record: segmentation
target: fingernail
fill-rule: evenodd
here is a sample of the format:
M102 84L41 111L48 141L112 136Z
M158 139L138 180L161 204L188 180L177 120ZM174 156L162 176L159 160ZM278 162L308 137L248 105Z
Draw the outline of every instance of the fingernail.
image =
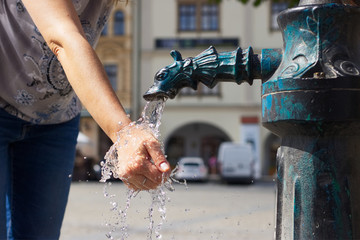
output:
M161 163L160 166L161 170L166 171L169 169L169 165L165 162Z

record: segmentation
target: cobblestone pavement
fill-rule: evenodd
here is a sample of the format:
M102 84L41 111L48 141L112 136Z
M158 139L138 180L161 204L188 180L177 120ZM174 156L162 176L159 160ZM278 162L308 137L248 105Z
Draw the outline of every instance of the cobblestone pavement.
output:
M275 182L259 182L249 185L228 185L215 182L208 183L190 183L187 188L183 185L176 184L174 192L166 191L168 200L166 204L166 220L161 227L160 233L163 240L209 240L213 239L226 240L274 240L275 202ZM126 231L121 231L120 227L116 225L117 221L121 226L121 219L114 209L117 205L120 209L125 209L127 198L127 188L120 182L114 182L106 192L114 197L108 198L104 197L104 184L94 182L72 183L67 210L64 221L60 240L105 240L110 239L105 235L113 230L111 234L113 239L140 240L157 239L154 233L148 238L150 221L148 214L152 203L151 196L148 192L142 192L130 201L130 207L127 213L126 223L128 227ZM155 208L153 219L155 225L159 224L161 217L159 213ZM124 232L128 234L127 238L121 237ZM108 225L117 226L117 228L110 228Z

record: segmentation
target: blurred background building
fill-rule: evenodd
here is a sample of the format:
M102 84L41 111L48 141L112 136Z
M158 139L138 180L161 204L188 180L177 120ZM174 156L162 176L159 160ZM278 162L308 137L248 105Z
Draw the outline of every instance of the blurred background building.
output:
M138 119L145 103L141 95L152 85L154 75L159 69L172 63L173 60L169 53L173 49L179 50L184 58L196 56L211 45L219 51L233 51L240 45L243 49L251 45L257 54L264 48L281 48L283 40L276 21L277 14L288 7L285 2L266 1L257 8L250 4L245 5L236 0L227 0L217 4L207 0L130 0L127 5L120 1L110 16L108 24L97 46L96 51L104 65L110 80L120 100L133 119ZM239 86L234 83L221 83L211 89L200 84L197 91L183 89L174 100L167 100L160 130L169 162L174 166L181 156L201 156L206 162L212 155L216 155L220 143L226 141L251 143L256 154L256 177L271 176L275 171L275 154L280 141L277 137L261 126L261 81L256 79L251 87L246 83ZM83 155L92 157L96 163L101 160L111 145L110 141L90 116L84 108L81 121L81 130L91 141Z

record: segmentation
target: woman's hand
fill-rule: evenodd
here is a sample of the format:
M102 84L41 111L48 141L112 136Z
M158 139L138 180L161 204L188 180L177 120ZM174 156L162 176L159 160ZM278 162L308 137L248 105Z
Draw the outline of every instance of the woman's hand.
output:
M130 124L122 129L118 134L118 141L115 143L117 152L117 159L114 170L116 174L128 187L134 190L145 190L154 189L164 182L169 175L170 167L162 151L161 144L152 133L150 129L145 125Z

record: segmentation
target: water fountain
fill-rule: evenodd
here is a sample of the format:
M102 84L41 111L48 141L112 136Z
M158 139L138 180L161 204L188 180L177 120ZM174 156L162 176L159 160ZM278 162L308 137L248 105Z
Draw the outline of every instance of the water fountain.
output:
M219 82L252 83L254 79L262 79L262 125L282 138L282 142L277 154L277 210L276 239L360 239L360 198L360 189L356 187L360 179L360 145L360 113L358 105L360 100L360 3L356 0L302 0L298 7L286 10L279 15L278 22L283 34L284 49L263 49L260 54L254 54L252 48L243 49L239 48L231 52L217 52L215 48L211 47L195 57L183 59L179 51L171 51L174 63L159 70L155 77L154 85L143 95L146 100L174 98L180 89L184 87L196 88L201 83L211 88Z

